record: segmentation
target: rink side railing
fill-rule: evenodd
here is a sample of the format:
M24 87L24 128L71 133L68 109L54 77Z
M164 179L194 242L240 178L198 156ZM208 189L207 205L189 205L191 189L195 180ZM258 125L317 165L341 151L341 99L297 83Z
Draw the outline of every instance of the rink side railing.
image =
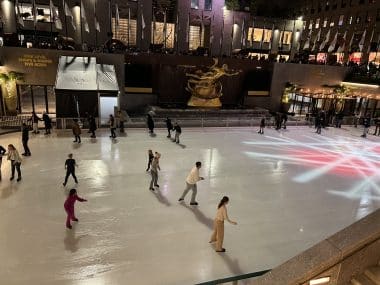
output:
M225 278L199 283L195 284L198 285L231 285L248 284L245 282L250 281L247 279L251 279L256 278L265 274L269 272L271 270L262 270L264 271L260 271L252 273L244 274L236 276ZM241 281L244 283L239 283L239 281Z

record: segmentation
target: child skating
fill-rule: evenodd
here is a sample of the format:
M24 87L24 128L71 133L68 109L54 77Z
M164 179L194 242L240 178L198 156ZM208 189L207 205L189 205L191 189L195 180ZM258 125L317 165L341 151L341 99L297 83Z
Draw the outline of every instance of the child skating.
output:
M75 210L74 206L76 201L85 202L87 202L87 200L82 198L77 195L77 193L76 189L71 189L67 198L64 204L64 208L67 214L66 225L67 228L72 229L71 222L72 221L76 221L76 222L80 221L76 218L75 214Z

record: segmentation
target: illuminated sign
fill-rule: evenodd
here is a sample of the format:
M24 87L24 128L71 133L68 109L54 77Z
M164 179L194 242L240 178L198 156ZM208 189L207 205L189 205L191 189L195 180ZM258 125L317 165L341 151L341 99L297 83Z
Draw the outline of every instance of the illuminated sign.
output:
M35 55L31 54L26 54L18 58L18 61L24 65L24 67L43 68L44 68L53 63L53 60L48 58L44 55L40 54Z

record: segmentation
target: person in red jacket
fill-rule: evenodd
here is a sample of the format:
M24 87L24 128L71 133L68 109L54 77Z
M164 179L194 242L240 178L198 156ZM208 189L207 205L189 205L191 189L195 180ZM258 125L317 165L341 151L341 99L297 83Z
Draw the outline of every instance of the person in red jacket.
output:
M87 200L79 197L77 194L77 190L75 189L71 189L67 198L64 204L64 208L67 214L66 225L67 228L71 229L72 227L70 221L74 221L78 222L79 220L76 218L74 209L74 205L77 200L81 202L87 202Z

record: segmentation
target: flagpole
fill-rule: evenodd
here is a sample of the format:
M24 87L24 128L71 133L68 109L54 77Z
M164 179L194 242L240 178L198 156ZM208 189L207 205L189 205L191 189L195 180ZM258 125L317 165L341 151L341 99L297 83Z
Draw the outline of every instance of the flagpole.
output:
M180 30L179 21L179 6L177 3L177 10L176 25L176 54L178 54L179 48L179 42L178 35Z
M201 17L200 32L199 37L200 43L200 47L202 47L202 41L203 25L203 11L202 9Z
M153 45L152 43L153 51L154 52L155 50L155 39L156 25L155 12L155 8L153 4L152 6L152 14L153 26L152 39Z
M52 17L52 11L54 4L52 1L54 0L50 0L51 2L49 3L50 17L50 31L51 41L51 45L53 45L53 23L54 19ZM51 4L53 5L50 5Z
M222 51L224 36L224 26L225 22L224 9L223 10L223 20L221 28L220 43L220 58L222 55Z
M66 12L66 2L67 1L63 0L63 6L64 16L65 26L65 30L66 40L68 36L67 20L66 17L67 19Z
M82 20L82 7L83 5L82 0L81 0L80 13L80 31L81 39L82 49L83 47L83 35Z
M111 0L109 0L109 6L108 4L109 12L109 28L111 39L113 38L112 31L112 15L111 4Z
M36 7L35 0L33 0L33 5L34 21L34 42L36 45L36 31L37 19L36 10L37 12Z
M212 34L212 37L210 37L211 39L209 47L210 46L209 56L212 57L212 52L214 37L213 27L214 19L214 12L213 15L212 20L210 20L210 34Z
M234 32L235 19L234 15L235 16L233 11L232 10L233 16L232 24L231 39L230 52L230 56L232 56L233 48Z
M14 7L15 7L14 11L16 24L16 31L18 40L20 40L19 31L19 19L20 15L18 13L19 10L17 6L16 8L16 2L18 6L17 0L15 0L14 3Z
M127 34L128 46L128 50L130 47L130 24L131 14L131 10L129 6L128 8L128 27Z
M166 32L167 24L167 20L166 16L167 16L166 12L167 12L165 8L164 13L164 25L163 29L164 45L164 49L166 52L166 45L167 47L166 43L167 31Z
M97 49L98 41L98 26L99 24L96 11L97 4L97 0L95 0L94 3L94 8L95 22L96 20L95 25L96 25L95 30L95 49Z

